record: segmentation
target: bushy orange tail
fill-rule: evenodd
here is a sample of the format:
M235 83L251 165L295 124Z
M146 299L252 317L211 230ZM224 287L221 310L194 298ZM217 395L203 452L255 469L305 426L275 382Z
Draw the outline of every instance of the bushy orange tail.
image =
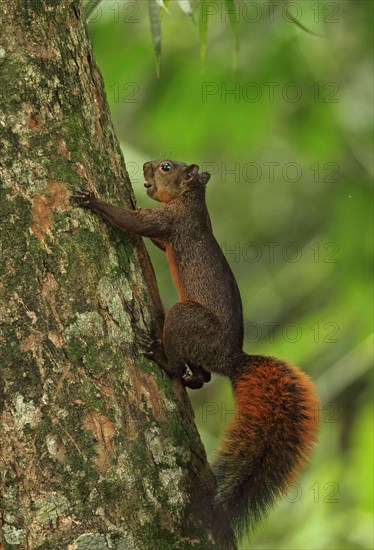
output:
M316 439L317 429L317 401L314 386L308 376L289 364L271 357L247 356L245 366L233 382L236 401L236 415L226 432L223 444L213 465L213 469L217 483L217 491L215 500L217 529L224 548L232 528L239 538L247 531L252 529L278 497L284 492L306 462Z

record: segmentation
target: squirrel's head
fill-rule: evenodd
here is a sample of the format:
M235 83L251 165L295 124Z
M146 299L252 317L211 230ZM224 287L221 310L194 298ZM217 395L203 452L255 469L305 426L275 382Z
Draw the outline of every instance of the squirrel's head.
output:
M150 197L160 202L168 203L169 202L191 189L204 189L210 178L210 174L206 172L199 173L199 168L196 164L188 165L184 163L167 160L145 162L143 168L147 193Z

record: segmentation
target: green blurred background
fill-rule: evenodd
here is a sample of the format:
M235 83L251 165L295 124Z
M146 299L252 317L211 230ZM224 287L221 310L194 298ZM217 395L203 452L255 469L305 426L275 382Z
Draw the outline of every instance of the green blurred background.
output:
M209 21L205 70L200 63L199 30L172 0L162 18L162 74L157 78L148 17L148 2L104 1L89 23L89 30L98 64L102 72L113 117L139 206L157 206L145 196L141 166L147 159L170 158L200 165L213 173L206 195L216 236L225 252L238 281L243 301L246 332L245 348L248 353L274 355L299 365L317 382L321 403L319 414L322 434L310 465L253 536L240 548L267 549L373 549L372 503L373 469L372 383L372 230L371 181L373 173L372 142L373 59L372 44L373 5L371 0L291 2L288 9L309 29L322 36L313 36L290 21L282 2L273 12L269 2L237 1L239 53L236 71L232 59L234 39L222 2L210 2L212 15ZM233 402L229 382L217 376L199 392L190 392L199 429L210 459L217 447L227 422L232 418ZM166 308L177 300L164 254L150 244L149 248Z

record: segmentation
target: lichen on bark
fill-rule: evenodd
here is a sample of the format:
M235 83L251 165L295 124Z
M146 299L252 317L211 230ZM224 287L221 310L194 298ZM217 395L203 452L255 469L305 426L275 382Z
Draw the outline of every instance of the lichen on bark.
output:
M143 356L139 340L140 334L159 335L163 314L151 266L142 241L110 228L90 213L70 206L69 195L77 187L90 187L109 200L132 207L135 203L123 158L114 133L100 75L93 58L79 1L0 2L2 17L0 24L0 192L1 260L0 307L1 517L2 546L6 549L82 549L214 548L213 541L202 512L194 513L194 502L203 502L212 489L213 480L184 389Z

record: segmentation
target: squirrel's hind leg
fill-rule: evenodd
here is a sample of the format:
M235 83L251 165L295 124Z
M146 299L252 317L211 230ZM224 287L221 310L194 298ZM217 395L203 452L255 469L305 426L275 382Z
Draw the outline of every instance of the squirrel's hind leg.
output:
M186 371L182 376L182 380L184 385L192 389L200 389L203 385L211 380L211 374L206 370L202 367L192 364L188 364L188 368L191 372Z
M232 361L233 350L216 316L203 306L195 302L183 302L176 304L169 309L166 315L163 333L163 343L168 362L167 371L173 376L182 376L184 384L192 388L200 387L209 380L211 371L225 374L229 373ZM192 375L185 374L185 364L192 370Z
M191 364L187 365L181 363L177 365L172 364L168 365L168 361L166 357L162 342L160 339L154 339L144 336L140 339L140 343L145 349L142 354L144 355L156 363L171 376L178 377L182 379L184 385L192 389L198 389L202 387L204 383L209 382L211 378L211 374L203 368Z

